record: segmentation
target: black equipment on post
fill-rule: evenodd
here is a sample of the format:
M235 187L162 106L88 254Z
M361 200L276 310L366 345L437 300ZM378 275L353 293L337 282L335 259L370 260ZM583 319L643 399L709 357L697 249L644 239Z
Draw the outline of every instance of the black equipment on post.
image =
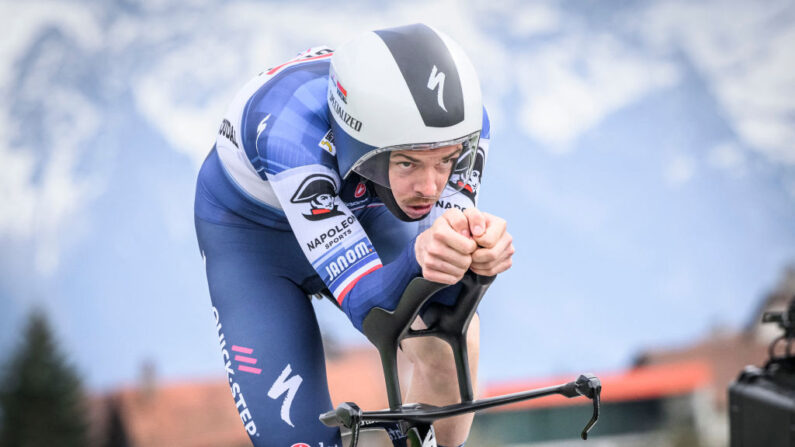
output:
M769 349L769 359L763 368L748 365L735 381L729 386L730 447L795 447L795 354L792 349L795 342L795 297L792 298L786 312L764 312L762 323L777 323L785 333L772 342ZM777 354L775 350L783 345L783 353Z

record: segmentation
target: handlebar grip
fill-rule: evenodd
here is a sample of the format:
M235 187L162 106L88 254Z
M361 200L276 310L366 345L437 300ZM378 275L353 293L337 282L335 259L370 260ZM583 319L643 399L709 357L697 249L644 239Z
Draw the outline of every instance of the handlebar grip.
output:
M324 425L328 427L338 427L342 426L342 422L338 416L335 409L327 412L320 415L319 418Z
M349 429L358 424L361 419L362 411L355 403L350 402L346 402L341 404L334 410L324 413L319 416L319 420L328 427L345 427Z
M490 276L482 275L475 273L470 270L468 273L472 275L474 279L477 284L489 284L494 281L495 278L496 280L497 275Z

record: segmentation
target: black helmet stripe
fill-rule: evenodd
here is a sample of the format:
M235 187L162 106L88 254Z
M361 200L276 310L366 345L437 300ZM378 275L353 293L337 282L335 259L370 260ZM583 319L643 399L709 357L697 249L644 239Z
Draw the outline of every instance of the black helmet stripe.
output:
M464 110L463 93L459 76L453 58L444 42L431 28L421 24L414 24L400 27L374 31L384 42L392 54L411 93L425 125L431 127L448 127L459 123L464 120Z

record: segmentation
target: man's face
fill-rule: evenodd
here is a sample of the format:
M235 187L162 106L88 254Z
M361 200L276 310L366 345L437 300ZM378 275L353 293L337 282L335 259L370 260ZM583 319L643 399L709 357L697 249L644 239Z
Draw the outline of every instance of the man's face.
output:
M334 204L334 197L329 194L319 194L313 201L317 208L332 209Z
M462 148L460 144L424 151L395 151L390 154L389 165L389 182L394 197L401 210L411 218L415 219L426 215L439 198L445 187Z

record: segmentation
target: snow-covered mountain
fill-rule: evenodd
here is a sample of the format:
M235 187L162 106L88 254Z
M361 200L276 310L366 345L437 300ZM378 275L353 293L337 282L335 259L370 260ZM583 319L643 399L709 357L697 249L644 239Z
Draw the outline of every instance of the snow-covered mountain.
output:
M65 345L95 388L133 379L142 360L151 358L165 376L220 374L205 282L192 228L192 199L195 174L212 141L226 103L247 78L313 45L336 45L363 30L422 21L451 34L468 51L480 72L494 135L481 202L484 209L507 218L518 249L514 268L497 281L483 307L483 378L502 378L560 370L614 368L626 362L641 345L683 341L717 323L740 324L785 263L795 259L795 64L795 8L790 1L748 2L629 1L618 4L570 2L402 2L391 5L365 1L333 5L323 2L100 1L96 0L0 2L0 124L0 298L0 349L11 347L26 310L35 302L47 308ZM346 342L363 341L330 306L319 305L322 326ZM585 335L599 345L598 352L561 351Z

